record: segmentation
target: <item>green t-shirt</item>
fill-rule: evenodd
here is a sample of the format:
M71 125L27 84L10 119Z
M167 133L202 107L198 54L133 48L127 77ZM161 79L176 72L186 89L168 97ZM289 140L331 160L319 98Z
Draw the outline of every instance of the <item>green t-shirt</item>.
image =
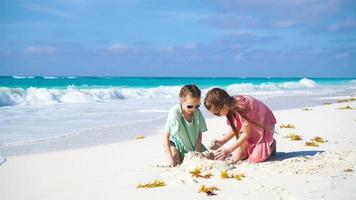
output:
M167 120L165 126L164 130L170 133L170 139L175 145L180 153L182 159L184 154L190 151L195 151L195 146L198 140L199 133L203 133L203 132L207 131L206 123L204 118L200 110L198 108L193 114L193 118L192 122L188 122L183 116L180 104L176 105L169 111ZM207 149L201 144L201 153Z

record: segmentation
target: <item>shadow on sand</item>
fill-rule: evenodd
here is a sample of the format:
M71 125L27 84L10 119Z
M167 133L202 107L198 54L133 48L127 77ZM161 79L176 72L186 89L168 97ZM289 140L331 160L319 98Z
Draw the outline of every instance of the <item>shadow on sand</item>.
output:
M294 152L276 152L276 155L271 157L270 158L268 161L280 161L291 158L298 157L309 156L313 156L317 154L317 153L321 153L325 151L296 151Z
M6 162L8 160L6 158L0 155L0 166Z

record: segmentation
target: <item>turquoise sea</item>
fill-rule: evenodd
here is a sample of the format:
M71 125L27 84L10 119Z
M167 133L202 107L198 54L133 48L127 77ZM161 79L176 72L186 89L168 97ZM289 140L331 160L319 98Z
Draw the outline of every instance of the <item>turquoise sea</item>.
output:
M238 84L247 83L256 85L270 83L278 84L288 82L297 82L303 78L246 78L242 77L238 78L206 78L184 77L75 77L67 76L69 77L62 76L58 77L42 76L0 76L0 87L13 87L27 88L31 87L52 88L64 88L70 86L83 87L81 88L90 87L143 87L150 88L162 86L172 86L188 84L196 84L203 88L214 86L227 86L233 84ZM356 80L355 78L307 78L312 80L319 84L347 84Z
M307 89L326 87L331 87L355 85L355 79L351 78L185 78L173 77L169 78L139 77L38 77L30 76L26 77L14 76L9 77L0 77L0 106L35 105L61 103L95 102L119 99L142 98L167 97L169 96L174 97L177 88L185 84L197 84L202 90L214 87L222 87L235 92L265 92L276 93L285 91L287 93L291 91L301 91Z
M181 86L185 84L197 84L202 91L202 99L208 90L214 87L220 87L226 89L231 95L240 94L245 94L253 96L264 102L274 110L319 105L326 101L335 101L335 99L356 94L356 78L247 78L243 77L229 78L212 78L152 77L72 77L2 76L0 80L0 154L7 155L21 154L42 152L116 142L131 139L138 135L160 134L162 130L168 110L179 102L178 95ZM201 110L206 118L214 117L202 106Z

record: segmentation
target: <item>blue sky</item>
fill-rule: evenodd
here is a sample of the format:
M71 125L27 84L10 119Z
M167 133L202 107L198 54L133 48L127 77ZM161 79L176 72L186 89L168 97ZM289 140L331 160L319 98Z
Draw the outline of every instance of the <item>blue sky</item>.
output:
M0 0L0 75L29 75L120 76L193 76L300 77L356 77L356 1L349 0L182 0L48 0Z

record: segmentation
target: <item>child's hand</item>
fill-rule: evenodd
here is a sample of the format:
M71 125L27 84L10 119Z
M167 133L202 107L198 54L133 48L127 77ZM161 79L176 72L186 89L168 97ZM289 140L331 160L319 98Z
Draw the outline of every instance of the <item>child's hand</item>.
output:
M172 160L171 158L169 162L168 163L169 168L170 167L174 167L178 164L172 157Z
M230 154L230 151L226 149L219 149L219 150L215 152L215 155L214 159L217 160L225 160L228 155Z
M222 146L222 142L220 141L221 140L215 139L210 143L212 144L208 147L212 150L216 150Z

